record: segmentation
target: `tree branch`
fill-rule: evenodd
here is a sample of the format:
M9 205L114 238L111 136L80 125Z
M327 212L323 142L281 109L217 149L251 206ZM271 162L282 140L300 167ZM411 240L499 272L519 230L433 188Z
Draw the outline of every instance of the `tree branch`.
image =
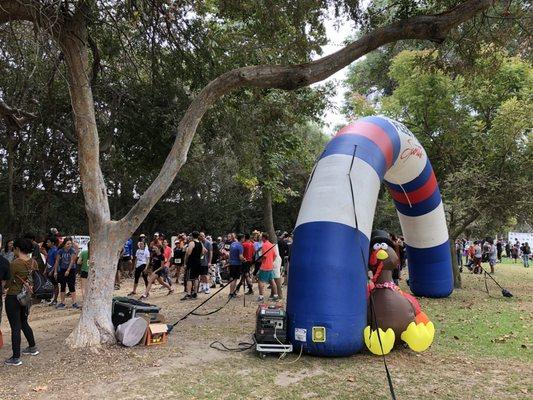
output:
M159 174L128 214L119 221L121 227L131 232L137 228L163 194L167 191L181 167L185 163L188 151L198 125L206 111L221 97L236 89L245 87L272 88L292 90L318 82L325 79L371 51L383 45L400 40L411 39L443 41L451 29L468 20L491 6L495 0L468 0L441 14L417 16L376 29L338 51L330 55L309 63L290 66L253 66L236 69L223 74L211 82L201 90L196 98L190 105L184 116L178 125L176 139L170 152Z
M22 129L30 120L37 118L37 114L30 113L20 109L14 108L9 106L0 98L0 116L7 122L5 123L9 125L16 130Z
M31 3L33 2L28 1L6 0L0 0L0 23L4 23L12 21L20 20L33 21L34 17L31 12Z
M461 225L457 227L451 232L450 236L450 240L451 240L455 241L461 233L463 233L465 229L477 219L479 215L479 211L475 210L473 210L469 216L469 217L465 219Z

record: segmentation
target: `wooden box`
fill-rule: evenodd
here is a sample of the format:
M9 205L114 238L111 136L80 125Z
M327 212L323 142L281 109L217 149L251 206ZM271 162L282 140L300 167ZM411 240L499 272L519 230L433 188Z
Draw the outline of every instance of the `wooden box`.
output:
M167 325L159 323L153 323L148 325L145 337L145 345L147 346L158 345L166 343L168 338Z

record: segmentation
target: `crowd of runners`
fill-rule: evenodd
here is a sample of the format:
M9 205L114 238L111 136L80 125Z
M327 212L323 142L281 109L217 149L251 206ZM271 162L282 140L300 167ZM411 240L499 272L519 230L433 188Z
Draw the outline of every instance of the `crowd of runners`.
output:
M270 299L275 300L283 298L283 286L286 282L292 239L288 233L281 234L274 246L268 234L255 231L250 234L240 234L232 233L214 238L202 232L194 231L190 234L182 233L171 238L156 232L150 239L142 233L136 240L132 238L127 241L121 251L116 276L115 288L119 290L124 278L133 277L133 286L129 296L140 295L140 299L148 298L154 284L159 284L168 289L169 296L182 286L184 294L181 300L196 300L199 294L209 294L211 289L229 282L230 288L230 297L236 297L242 287L247 295L254 295L254 286L257 282L260 302L264 300L267 284L270 291ZM138 292L140 279L144 281L144 293Z

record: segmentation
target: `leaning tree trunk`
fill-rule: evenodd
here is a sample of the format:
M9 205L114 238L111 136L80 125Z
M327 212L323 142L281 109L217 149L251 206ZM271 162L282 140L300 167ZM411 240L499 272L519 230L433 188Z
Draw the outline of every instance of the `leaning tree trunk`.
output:
M268 233L270 237L270 241L275 244L277 241L277 237L275 231L273 218L272 201L272 194L270 190L265 189L263 190L264 204L264 222L265 228Z
M86 29L82 13L76 18L70 20L67 27L59 32L58 39L64 54L67 68L70 94L74 117L75 128L78 141L78 162L89 226L89 232L91 239L91 253L90 258L91 272L89 276L87 296L84 300L84 305L78 324L67 340L72 347L84 347L115 343L115 337L111 317L111 303L114 286L114 281L120 248L131 232L110 219L110 213L106 187L100 166L99 151L99 138L96 124L94 103L90 84Z

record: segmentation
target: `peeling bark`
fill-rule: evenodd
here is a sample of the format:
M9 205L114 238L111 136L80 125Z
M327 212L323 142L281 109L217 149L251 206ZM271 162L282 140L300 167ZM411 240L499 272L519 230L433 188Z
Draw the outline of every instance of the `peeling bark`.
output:
M116 261L118 257L120 247L113 247L104 231L96 235L91 233L91 249L90 270L88 282L88 289L79 321L74 330L67 339L67 344L73 347L91 347L98 346L102 344L111 344L115 343L115 337L114 328L111 321L111 299L113 295L113 286L116 268Z

